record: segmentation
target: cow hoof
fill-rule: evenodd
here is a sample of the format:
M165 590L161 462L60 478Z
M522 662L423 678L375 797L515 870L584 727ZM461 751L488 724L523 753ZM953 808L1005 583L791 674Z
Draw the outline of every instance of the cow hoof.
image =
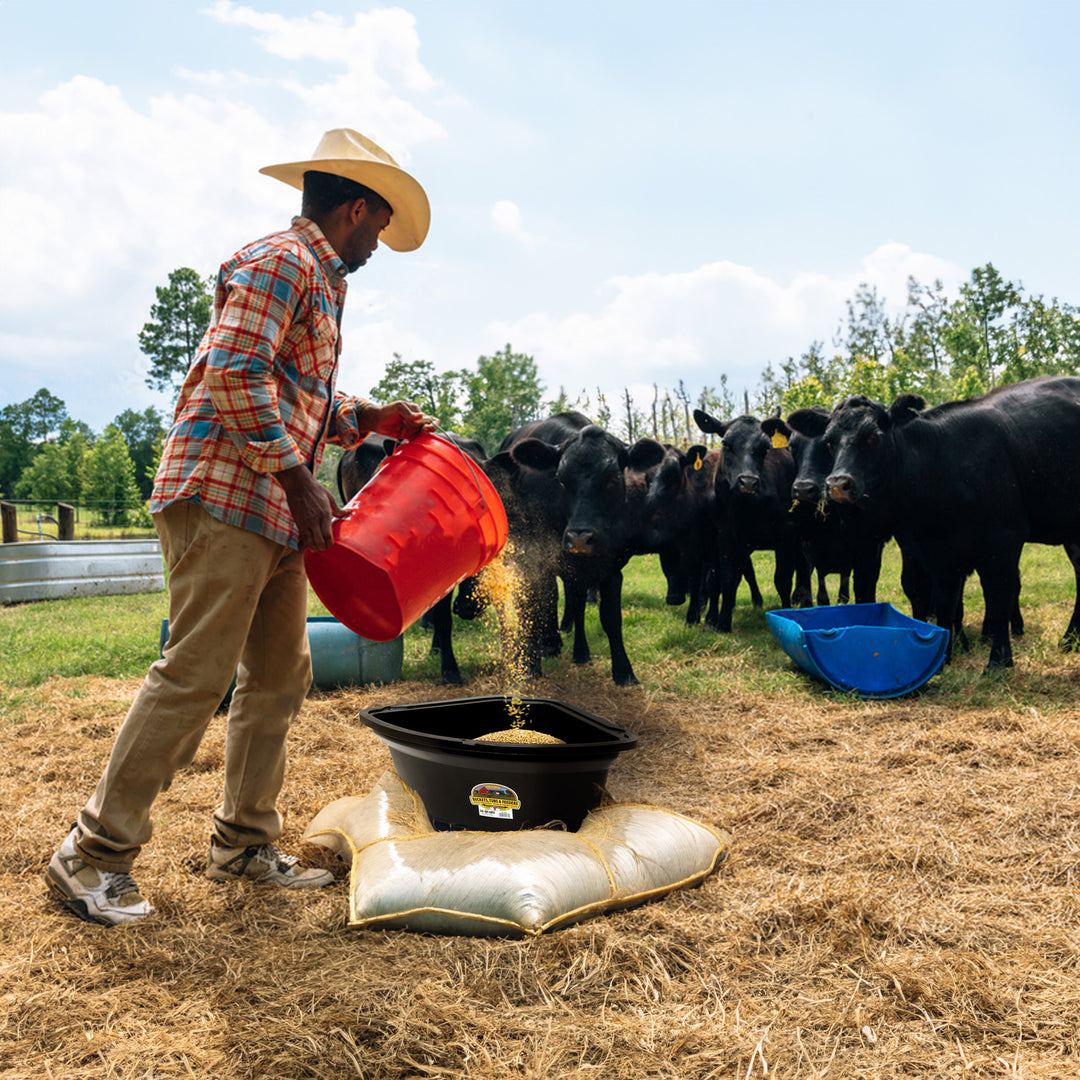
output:
M460 686L464 685L464 680L458 671L446 672L442 673L441 681L443 685L452 686Z
M624 686L639 685L639 682L633 673L632 672L622 675L613 675L614 682L620 686Z
M1074 632L1069 632L1064 635L1059 644L1060 650L1067 653L1075 652L1080 650L1080 635Z
M552 638L544 642L541 647L542 655L546 657L554 657L561 654L563 647L563 643L561 638Z

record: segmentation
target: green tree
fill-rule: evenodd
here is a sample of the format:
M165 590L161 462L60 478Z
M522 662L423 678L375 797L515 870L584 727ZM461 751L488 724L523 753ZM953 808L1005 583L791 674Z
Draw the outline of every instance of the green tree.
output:
M182 267L169 273L167 286L156 286L156 302L151 308L149 321L145 323L138 337L140 350L151 359L151 364L145 382L154 389L178 392L200 342L210 322L213 300L213 279L203 280L194 269Z
M894 329L886 314L884 298L879 297L876 287L863 283L858 286L854 297L846 302L847 319L846 330L842 341L849 361L861 356L878 364L887 361L892 354Z
M135 468L136 482L143 500L150 499L159 447L165 434L162 414L152 406L140 413L130 409L125 410L116 417L113 422L123 435Z
M831 401L825 391L820 379L816 375L808 374L785 391L782 402L782 414L786 415L798 409L816 406L831 407Z
M950 306L947 339L955 379L964 378L969 367L974 367L983 386L990 388L997 384L999 376L1010 366L1015 345L1009 327L1008 315L1021 303L1021 287L1005 280L991 262L972 271L970 280L960 286L960 297Z
M494 453L506 435L523 424L540 418L544 386L539 382L536 361L526 354L514 353L508 343L501 352L478 358L476 372L461 372L467 396L462 424L463 433L477 439L489 453Z
M382 405L396 400L413 401L431 415L436 417L444 429L456 430L460 423L460 402L464 394L461 372L436 373L432 362L425 360L407 361L395 352L392 361L387 364L382 379L370 392L376 402Z
M81 502L81 464L94 438L85 425L67 420L62 427L59 439L42 445L29 467L23 470L15 487L15 496L37 502L64 502L74 504Z
M131 523L138 515L142 502L135 475L135 466L132 460L123 434L115 424L109 424L102 435L86 453L80 467L83 500L95 511L102 525L121 526Z
M43 387L24 402L6 405L0 408L0 494L12 494L23 470L29 467L41 446L50 436L58 433L69 416L64 402Z

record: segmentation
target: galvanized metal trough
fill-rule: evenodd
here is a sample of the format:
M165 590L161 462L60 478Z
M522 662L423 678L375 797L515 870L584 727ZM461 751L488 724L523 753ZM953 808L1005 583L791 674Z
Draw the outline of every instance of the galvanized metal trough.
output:
M155 538L75 541L30 541L0 545L0 603L162 591L165 586L160 542Z

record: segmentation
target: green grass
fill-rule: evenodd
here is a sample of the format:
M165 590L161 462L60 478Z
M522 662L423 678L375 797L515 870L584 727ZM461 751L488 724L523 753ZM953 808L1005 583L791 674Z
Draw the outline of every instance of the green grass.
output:
M732 634L719 635L703 626L685 626L685 609L664 604L665 585L656 557L633 558L624 575L624 633L628 652L644 692L693 700L712 699L733 692L779 695L796 707L800 700L826 695L842 702L846 696L823 687L797 670L768 633L763 611L751 607L745 586L740 591ZM141 676L158 655L161 620L167 616L167 596L163 593L36 602L0 607L0 719L18 720L39 697L38 687L56 678ZM1013 643L1017 667L999 675L983 676L988 647L978 639L984 606L976 580L969 582L965 596L967 629L973 650L959 657L921 691L947 703L972 706L1021 705L1043 712L1073 707L1080 674L1080 658L1060 653L1058 642L1073 607L1075 589L1072 569L1061 548L1029 546L1022 562L1023 590L1020 600L1028 631ZM493 614L471 623L454 620L455 650L466 682L499 672L498 637ZM415 625L406 632L404 678L438 682L439 658L429 655L430 635ZM610 657L595 605L590 605L585 622L592 654L591 677L610 680ZM899 586L900 559L895 545L888 546L878 596L908 611ZM757 554L755 564L767 608L779 605L772 584L771 555ZM561 656L544 662L546 675L581 677L570 660L570 635ZM328 613L312 593L309 614ZM80 693L77 680L68 692ZM835 577L830 582L835 600Z

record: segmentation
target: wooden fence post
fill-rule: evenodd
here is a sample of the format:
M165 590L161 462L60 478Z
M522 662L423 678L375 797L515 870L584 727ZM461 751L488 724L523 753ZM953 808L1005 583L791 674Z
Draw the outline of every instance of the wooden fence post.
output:
M74 540L75 511L73 506L63 503L58 503L58 539L62 541L69 540Z
M0 504L0 518L2 518L2 543L9 543L18 541L17 514L16 506L3 500Z

